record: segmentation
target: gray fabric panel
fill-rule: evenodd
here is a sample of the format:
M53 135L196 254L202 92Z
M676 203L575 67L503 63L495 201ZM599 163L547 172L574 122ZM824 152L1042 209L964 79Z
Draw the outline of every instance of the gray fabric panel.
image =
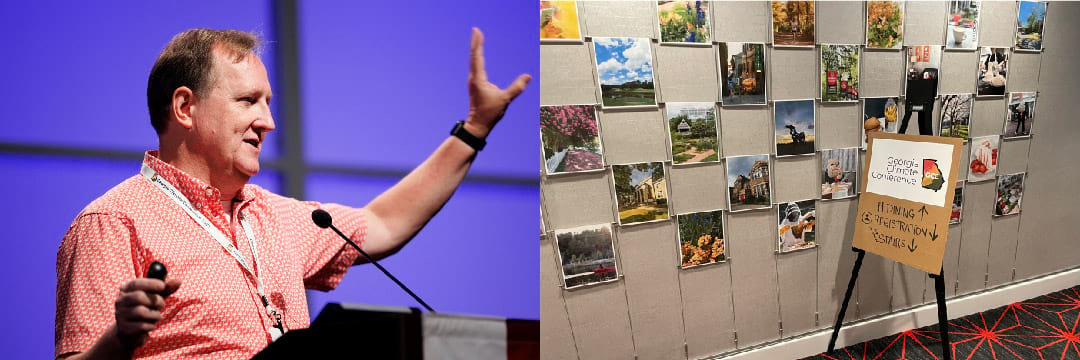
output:
M666 160L669 150L667 130L660 112L655 109L634 109L632 110L600 110L598 116L602 128L601 132L606 163L607 165L662 161Z
M1016 27L1016 16L1018 8L1017 2L1013 1L982 1L979 23L979 42L978 46L1011 47L1014 42L1014 35Z
M1037 90L1040 72L1040 63L1041 55L1037 53L1019 52L1013 52L1010 53L1010 58L1008 66L1007 89L1008 92L1032 92Z
M819 56L817 48L773 48L771 52L767 52L770 61L768 91L770 100L784 100L818 98L818 71Z
M541 335L540 339L541 347L541 359L576 359L578 355L574 346L573 331L562 297L562 290L557 284L561 283L561 271L558 267L551 239L542 239L540 243L540 291L541 295L540 317Z
M655 65L659 87L665 102L716 102L719 97L717 74L717 68L716 49L710 46L704 47L692 46L662 45L655 48L656 58Z
M861 134L862 128L861 103L846 103L844 104L821 104L817 107L816 132L815 142L818 150L845 148L861 146Z
M543 61L540 72L540 77L545 84L540 89L541 104L548 105L591 104L598 103L596 94L598 87L594 70L594 64L595 60L586 43L546 43L539 46Z
M670 172L671 205L673 213L677 214L727 208L725 173L721 162L700 165L680 166L672 166Z
M612 204L610 170L605 171L561 176L548 176L542 184L547 212L547 221L552 230L564 229L593 224L610 223L615 221Z
M564 296L573 329L579 357L583 359L628 359L634 357L634 347L628 313L626 295L622 281L564 292Z
M773 138L771 113L768 106L749 106L747 107L723 107L720 111L720 126L723 139L722 152L725 157L746 155L769 154L773 152L774 142Z
M786 338L807 332L815 327L815 313L817 309L817 282L815 267L816 269L818 248L815 248L777 255L777 261L782 329L782 336Z
M684 312L686 342L689 358L699 358L735 349L734 334L734 309L733 311L730 265L725 263L699 267L683 270L680 274L680 279Z
M904 45L943 45L945 40L945 18L948 11L948 3L943 1L934 2L914 1L906 1L905 24L905 34Z
M999 135L1003 133L1004 119L1006 109L1007 99L1000 97L992 98L976 98L974 103L971 127L969 133L971 138L992 135Z
M716 41L725 42L769 42L771 14L769 4L762 2L744 2L714 1L710 3L713 8L712 13Z
M959 282L958 295L980 290L985 287L985 279L988 261L987 257L991 235L991 222L993 205L995 198L996 186L995 181L985 181L977 183L966 183L964 193L964 204L962 217L963 241L960 251L959 267L957 271L957 277Z
M946 296L953 297L956 292L957 274L959 263L960 250L963 244L962 232L962 228L960 224L955 224L949 226L949 232L945 254L943 258L943 266L945 274ZM928 281L927 293L933 289L932 281ZM927 294L927 301L932 301Z
M818 155L816 153L809 155L792 156L774 159L773 163L774 169L772 173L774 195L772 201L776 203L783 203L802 200L819 198L821 192Z
M582 14L584 26L583 32L585 37L645 37L654 39L658 37L658 17L655 2L631 1L583 1L579 3Z
M777 289L777 274L775 258L776 245L774 231L760 231L775 228L776 221L775 208L729 214L727 230L731 257L732 287L734 293L735 327L738 332L738 347L743 348L779 338L779 307Z
M815 23L816 39L817 44L865 44L865 26L864 3L856 1L817 1L815 12L817 19ZM834 21L840 18L844 21Z
M1008 140L1002 139L999 144L999 161L997 170L997 174L1009 174L1026 171L1029 163L1028 155L1030 142L1030 138L1017 138Z
M899 96L902 91L904 76L904 57L902 51L884 50L869 50L863 49L862 58L860 62L861 72L860 96L867 97Z
M858 306L857 319L863 319L888 312L890 308L890 293L892 285L892 277L896 262L868 252L864 259L860 274L857 280L858 286L857 290Z
M966 180L968 175L969 167L968 168L970 153L971 141L967 140L963 145L961 152L961 161L958 167L958 180Z
M1021 218L1017 215L992 218L991 242L988 257L989 262L988 281L988 287L992 287L1012 281L1012 270L1015 257L1019 223Z
M927 281L928 278L927 273L915 268L899 263L894 263L892 289L890 303L890 308L895 311L916 306L924 303L924 296L933 298L935 293L933 281Z
M620 260L619 269L625 276L624 281L627 293L631 322L634 326L633 337L637 356L641 358L654 359L666 359L685 358L682 347L684 342L681 299L676 264L677 247L675 243L674 221L665 221L656 223L619 227L618 232Z
M970 51L949 51L942 54L941 74L939 85L939 94L962 94L969 93L974 94L976 90L976 83L978 72L978 52Z
M853 198L830 201L818 201L816 210L819 215L817 224L818 254L817 285L819 321L818 328L832 327L842 303L856 255L851 249L854 224L853 220L857 211L857 200ZM845 317L848 322L855 319L857 298L853 296L849 305L849 310Z

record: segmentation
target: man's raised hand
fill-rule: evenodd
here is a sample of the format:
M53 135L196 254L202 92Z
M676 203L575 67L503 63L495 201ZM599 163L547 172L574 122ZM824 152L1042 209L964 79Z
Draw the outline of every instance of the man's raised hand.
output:
M527 74L520 74L507 88L501 89L487 80L483 50L483 34L479 29L474 27L472 31L470 69L468 84L470 101L469 113L465 125L467 130L474 135L482 138L487 136L490 131L502 117L509 103L523 91L532 77Z

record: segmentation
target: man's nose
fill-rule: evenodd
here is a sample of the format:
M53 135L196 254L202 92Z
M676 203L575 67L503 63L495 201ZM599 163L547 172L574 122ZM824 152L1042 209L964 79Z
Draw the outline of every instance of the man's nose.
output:
M261 132L269 132L275 129L275 123L270 109L269 104L265 104L263 114L260 115L253 124L252 127Z

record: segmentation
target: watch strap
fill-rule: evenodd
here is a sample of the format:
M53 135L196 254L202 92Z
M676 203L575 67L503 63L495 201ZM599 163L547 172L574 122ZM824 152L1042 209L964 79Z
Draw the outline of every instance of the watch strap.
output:
M478 137L468 132L464 127L465 121L457 121L450 134L458 138L478 152L482 150L486 145L486 140Z

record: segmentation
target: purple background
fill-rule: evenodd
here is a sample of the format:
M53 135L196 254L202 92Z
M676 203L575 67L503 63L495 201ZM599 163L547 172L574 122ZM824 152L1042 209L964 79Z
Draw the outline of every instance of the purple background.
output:
M535 4L482 1L417 3L337 1L301 3L298 15L304 158L308 164L354 168L373 173L404 172L416 166L445 138L453 122L466 115L469 35L471 25L485 30L489 79L504 87L519 73L539 74ZM49 146L136 152L156 147L156 138L145 111L145 80L157 54L172 35L191 27L231 28L260 31L268 42L263 55L275 87L277 38L271 1L203 1L177 2L123 1L103 5L81 2L50 4L24 2L0 4L0 31L8 35L0 67L6 70L1 90L0 144ZM385 261L384 265L439 311L537 319L539 310L536 251L538 185L519 185L538 180L536 115L540 82L535 78L526 92L512 105L470 174L520 180L507 184L466 182L444 208L403 251ZM0 202L5 245L0 257L4 293L0 305L7 313L0 343L6 358L52 358L55 308L55 256L60 240L73 218L86 204L138 170L139 161L77 156L0 152ZM311 313L316 314L327 301L404 306L419 306L369 265L353 268L335 292L309 294ZM398 180L398 176L364 176L309 172L305 191L308 199L361 206ZM252 182L282 192L279 174L266 166ZM276 159L282 134L272 134L262 160ZM278 122L285 115L274 105Z

